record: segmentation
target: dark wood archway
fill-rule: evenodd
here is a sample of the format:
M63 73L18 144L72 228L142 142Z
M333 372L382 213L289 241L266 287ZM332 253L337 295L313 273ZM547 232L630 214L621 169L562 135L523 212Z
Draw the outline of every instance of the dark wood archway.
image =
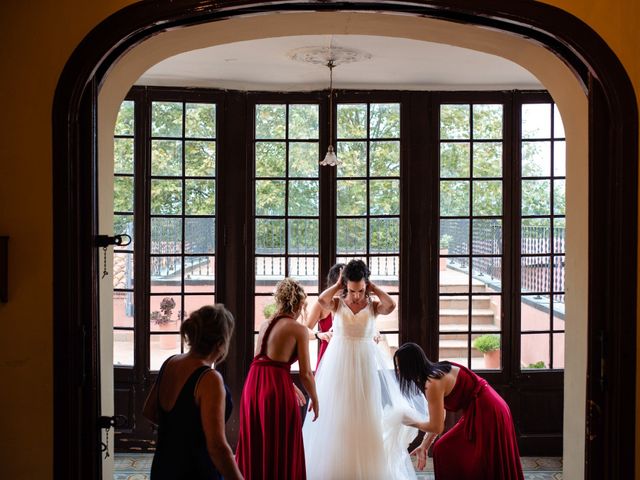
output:
M587 89L589 101L589 257L587 397L586 440L587 478L633 478L635 461L636 277L628 278L628 267L637 265L637 184L638 138L637 104L631 82L622 66L606 43L588 26L562 10L541 3L486 0L480 6L474 0L453 0L400 2L318 1L279 1L268 3L246 0L220 2L188 0L173 2L157 0L137 3L114 14L95 28L74 51L60 78L53 106L54 254L54 476L57 480L100 478L99 427L99 373L97 255L97 190L96 111L98 86L109 68L125 51L155 34L168 29L250 14L283 11L389 11L484 26L516 34L546 46L570 66Z

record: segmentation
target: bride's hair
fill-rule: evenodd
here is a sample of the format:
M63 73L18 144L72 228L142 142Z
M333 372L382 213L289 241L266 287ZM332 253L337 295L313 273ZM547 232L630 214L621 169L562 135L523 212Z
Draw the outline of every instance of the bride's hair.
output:
M448 362L432 362L428 359L420 346L411 342L407 342L400 346L394 355L394 364L396 373L401 389L404 393L408 393L413 389L414 385L424 392L425 386L428 379L439 379L451 371L451 364Z
M282 280L277 284L274 298L277 308L277 314L294 315L298 313L303 306L307 296L301 285L294 279L287 277Z
M328 273L327 278L327 287L330 287L334 285L337 281L341 273L341 271L345 266L345 264L341 263L337 263L331 267Z
M343 280L343 297L347 295L347 290L346 283L350 281L358 282L363 279L368 286L369 282L370 271L365 262L359 259L355 259L347 263L343 270L342 276ZM368 296L368 290L367 293Z

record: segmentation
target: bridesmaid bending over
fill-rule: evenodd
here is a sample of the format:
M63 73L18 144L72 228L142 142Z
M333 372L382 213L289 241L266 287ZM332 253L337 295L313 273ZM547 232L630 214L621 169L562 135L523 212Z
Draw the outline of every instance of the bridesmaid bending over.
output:
M423 350L416 343L404 343L394 355L394 363L401 387L406 392L417 386L425 395L428 401L429 419L425 422L406 421L407 425L413 426L427 433L422 442L411 454L417 456L417 467L420 471L425 467L428 449L435 438L444 430L445 410L453 412L463 409L464 413L461 419L435 443L433 450L434 471L436 480L492 480L496 479L511 480L523 480L523 475L513 422L509 408L500 395L483 379L462 365L446 361L433 363L427 358Z
M300 406L305 404L304 396L293 384L290 374L290 366L298 359L300 368L300 379L311 400L309 411L313 410L315 420L318 415L318 403L313 373L310 366L309 351L309 337L307 327L297 321L306 304L306 295L302 287L293 279L285 278L277 285L274 297L277 309L273 317L262 324L257 342L256 355L252 362L242 393L240 409L240 429L236 458L239 468L246 479L305 480L306 474Z

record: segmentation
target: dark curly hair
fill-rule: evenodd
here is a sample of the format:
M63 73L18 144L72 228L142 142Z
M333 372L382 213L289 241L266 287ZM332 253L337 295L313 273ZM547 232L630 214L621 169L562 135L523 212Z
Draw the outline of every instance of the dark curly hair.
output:
M369 282L370 270L364 261L357 259L349 261L342 271L343 287L343 297L347 295L348 292L347 287L347 282L350 281L358 282L363 279L368 286Z
M204 306L190 314L188 318L182 323L180 330L181 335L194 353L205 357L210 355L219 347L223 347L223 353L222 357L216 361L220 362L225 358L228 350L235 323L233 315L221 304Z
M337 263L331 267L327 275L327 287L334 285L337 281L341 272L341 271L345 266L345 264L341 263Z

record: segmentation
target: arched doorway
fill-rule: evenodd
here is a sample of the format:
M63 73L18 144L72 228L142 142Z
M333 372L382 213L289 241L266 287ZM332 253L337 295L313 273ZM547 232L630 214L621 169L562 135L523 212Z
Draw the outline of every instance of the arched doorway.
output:
M58 93L57 101L56 105L60 105L59 111L62 113L62 109L66 112L70 108L76 108L74 115L79 114L81 119L78 125L80 131L73 131L73 126L66 131L62 131L56 130L54 141L58 141L63 138L69 139L73 136L70 143L64 146L65 150L72 143L76 141L75 133L79 133L81 138L91 138L92 127L91 126L92 113L95 106L97 87L103 77L99 73L106 70L119 56L119 48L125 49L126 45L132 45L137 42L133 39L123 43L117 49L118 51L111 49L117 42L114 38L110 38L104 41L105 52L110 50L113 56L111 61L100 62L96 60L96 68L99 63L104 70L98 70L98 76L94 76L90 78L89 71L84 72L87 76L87 80L91 80L92 89L82 91L82 86L73 83L78 77L73 80L65 84L65 78L63 75ZM88 201L80 203L86 210L81 220L75 225L66 225L63 223L56 222L60 229L66 231L61 235L57 232L56 238L66 238L72 242L80 242L81 247L77 250L82 252L78 264L65 264L64 259L60 258L56 259L63 272L63 277L66 272L71 280L78 281L82 278L86 279L86 285L90 285L95 282L95 277L90 275L96 272L91 272L91 269L84 266L85 265L92 265L91 259L91 255L95 255L91 247L91 238L94 232L91 221L87 224L82 223L87 220L91 220L95 221L95 205L88 200L96 193L90 190L82 191L79 186L76 191L83 198ZM553 39L547 34L542 35L538 32L538 40L555 48L556 53L560 56L576 70L583 73L582 79L586 82L590 80L589 85L590 89L589 91L592 108L595 107L598 96L597 84L594 77L589 77L585 65L581 65L580 61L561 46L561 42L557 39ZM464 21L473 19L473 23L493 26L505 31L516 31L521 34L524 33L515 27L506 18L501 21L495 20L495 17L490 20L482 14L488 14L493 12L465 12L461 10L458 15L451 16L451 11L446 14L444 12L429 10L428 15L435 18L441 17L450 20ZM95 306L89 300L91 297L92 301L95 299L95 293L88 289L88 296L82 298L82 305L71 301L66 302L62 300L56 304L56 319L62 314L71 322L73 318L72 312L75 311L79 318L85 318L81 312L95 312ZM196 23L216 19L218 15L222 15L222 13L212 6L211 10L207 10L206 14L201 11L196 12L192 12L193 16L188 19L183 18L179 23L176 19L176 25L181 24ZM79 402L86 409L87 415L83 418L87 419L92 418L92 415L96 415L94 407L96 403L91 404L91 385L96 386L96 373L94 369L93 374L88 371L89 377L92 381L86 382L88 396L85 402ZM60 392L61 397L56 397L58 401L62 400L69 391L64 389L65 382L67 385L74 379L64 378L64 370L58 370L58 364L56 370L57 392ZM96 352L92 350L97 348L95 334L87 336L87 353L78 352L79 356L85 355L84 360L95 359ZM628 297L618 297L622 292L616 291L616 297L609 296L602 300L612 302L617 300L625 304L625 309L629 310L629 301L634 301L635 290L627 284L631 293ZM79 174L84 176L85 179L95 178L95 171L91 171L91 165L83 164L78 156L76 160ZM620 305L613 309L614 304L610 305L598 305L594 302L589 301L590 313L596 307L602 309L598 311L605 313L619 311ZM61 182L56 182L57 185L65 186L65 183L73 185L73 177L74 173L65 169L62 175ZM542 12L536 12L536 7L532 11L522 12L511 12L512 18L519 16L520 20L527 18L530 22L534 21L528 18ZM228 17L240 16L247 13L255 13L255 9L244 10L240 7L233 12L226 11L224 15ZM598 234L605 236L613 232L597 232L593 231L590 240L591 245L598 241ZM594 288L598 288L600 291L604 291L596 284L603 279L590 277L592 279L588 290L592 292ZM158 14L164 18L173 18L179 12L168 10ZM87 324L86 332L95 332L96 323L96 319L95 315L90 315L94 324ZM594 317L590 315L589 324L590 332L599 330L596 327L597 321L594 321ZM152 33L158 27L152 27L148 26L148 30L145 30L145 34L140 33L139 41ZM613 287L615 275L615 272L607 271L610 281L603 286ZM383 8L393 12L396 8L392 5L385 4L383 5L376 5L376 10ZM593 133L592 135L591 155L592 159L598 147L600 148L598 143L593 141ZM90 142L85 144L87 149L86 154L93 156L97 153L92 150L93 144ZM296 6L288 5L286 9L293 10L303 10L310 6ZM366 11L366 6L354 4L349 6L350 10L357 7L357 9ZM598 197L594 197L598 191L597 185L596 190L590 189L591 198L593 204L593 199L598 199ZM635 186L634 184L626 194L634 198ZM627 218L635 223L635 211L631 214L627 214ZM594 400L598 393L598 386L590 396L590 400ZM73 70L73 58L68 67L67 72L71 73ZM426 12L419 12L415 9L420 7L416 6L407 13L428 13ZM623 395L619 398L632 398L634 390L630 386L631 397ZM59 339L56 333L56 352L61 345L58 341ZM81 64L83 69L91 64L86 62L87 58L84 57L85 62ZM590 170L590 178L594 178L592 175L598 175L598 171ZM88 243L80 241L82 231L84 232L85 238ZM278 6L271 6L263 12L273 11ZM599 205L605 205L605 198L599 198ZM615 209L615 214L619 215L623 214L622 210ZM635 157L631 154L628 158L634 158L634 162L631 168L635 168ZM56 429L56 436L60 435L64 437L63 433ZM57 127L67 127L67 123L63 124L57 124ZM590 262L591 268L596 268L597 264ZM63 325L60 325L60 334L64 333ZM563 40L569 45L572 43L570 39ZM635 152L635 143L629 152ZM628 202L625 206L636 205L632 202ZM635 252L635 242L634 247L629 249L630 252ZM70 99L63 96L67 93L71 95ZM532 31L529 36L536 37L536 34ZM619 90L624 90L624 88L613 89L620 94ZM600 248L599 256L606 250ZM61 417L57 414L56 422L60 421ZM59 204L55 211L60 211L61 204ZM598 357L593 356L594 362L598 362ZM627 179L635 178L635 175L629 175ZM593 444L591 441L587 447L589 450ZM134 8L126 9L130 14ZM73 205L69 205L68 208L73 211ZM315 10L321 5L315 5L313 9ZM81 102L81 94L86 95ZM58 448L60 442L56 441L56 448ZM626 107L630 106L632 102L627 102ZM622 268L622 262L618 263L619 268ZM612 225L615 225L615 219L612 219ZM633 130L633 137L635 140L635 130ZM72 478L72 475L66 475L67 478ZM621 155L620 159L621 163L624 163ZM627 236L624 240L631 241ZM87 115L84 121L82 119L84 115ZM590 125L590 128L595 128L595 125ZM95 367L95 363L92 361L90 363ZM84 185L90 185L93 183L89 182ZM622 269L618 274L623 275ZM615 68L610 71L615 73ZM610 253L615 256L615 251ZM89 423L86 428L91 428ZM137 31L143 31L142 27ZM605 240L604 245L609 244ZM95 49L95 42L92 47ZM590 274L593 272L590 267ZM129 18L135 18L135 14L133 16ZM552 27L548 27L551 32ZM83 50L81 45L79 50ZM596 178L602 178L601 176L597 176ZM57 247L55 251L60 251ZM594 341L596 347L598 343ZM607 403L604 407L605 409L608 405ZM595 437L597 442L599 437ZM623 199L618 197L621 202ZM590 300L594 297L589 296ZM58 406L62 407L61 402ZM322 7L326 9L331 7ZM473 15L471 18L467 15ZM631 433L631 439L634 437ZM592 451L596 453L597 449ZM628 122L625 127L629 126ZM72 151L77 152L74 148ZM622 327L622 323L618 326ZM616 372L620 372L619 368ZM62 386L62 390L58 389ZM619 466L611 468L619 468ZM633 118L636 118L634 113ZM622 155L623 152L618 152ZM89 452L90 447L87 447ZM605 95L607 93L605 88ZM66 285L68 283L62 282ZM62 296L63 299L67 297ZM144 24L147 25L145 20ZM247 3L247 6L251 4ZM77 52L79 56L81 54ZM74 107L71 105L77 105ZM56 158L60 158L58 155ZM75 228L75 234L73 231ZM616 338L614 334L613 338ZM80 411L78 408L76 411ZM603 185L598 186L603 187ZM86 264L82 262L87 262ZM594 282L596 282L595 287Z

